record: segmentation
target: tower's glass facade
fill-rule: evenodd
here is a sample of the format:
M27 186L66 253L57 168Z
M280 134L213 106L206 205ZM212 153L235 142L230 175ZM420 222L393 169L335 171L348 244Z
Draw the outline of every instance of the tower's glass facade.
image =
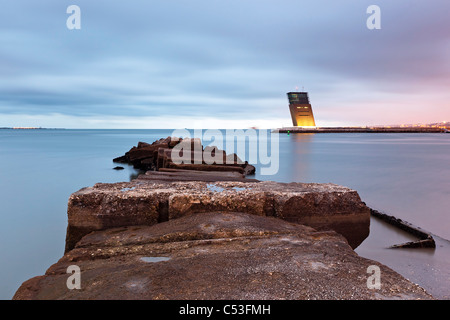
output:
M315 122L312 110L312 106L309 102L308 93L306 92L289 92L287 94L289 102L289 106L292 119L294 126L307 127L315 127Z

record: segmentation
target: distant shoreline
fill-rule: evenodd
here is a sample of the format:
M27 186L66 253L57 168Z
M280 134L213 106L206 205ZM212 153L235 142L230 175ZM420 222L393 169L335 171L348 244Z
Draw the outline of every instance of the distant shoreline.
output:
M51 128L33 127L0 127L0 129L13 130L64 130L64 128Z
M272 129L272 133L288 133L286 134L295 133L450 133L450 127L378 127L313 127L309 128L305 127L284 127L280 128ZM135 129L78 129L56 128L30 127L0 127L0 130L72 130L176 130L174 129Z
M291 133L450 133L450 130L445 128L439 127L319 127L313 128L291 127L286 127L273 130L273 132L284 133L290 134Z

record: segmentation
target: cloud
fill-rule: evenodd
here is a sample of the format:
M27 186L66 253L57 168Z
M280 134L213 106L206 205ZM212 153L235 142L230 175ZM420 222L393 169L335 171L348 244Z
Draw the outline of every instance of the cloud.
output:
M278 125L290 120L285 93L303 85L309 91L318 123L354 124L428 121L432 122L450 117L448 88L450 80L448 19L446 13L450 8L448 0L436 0L431 3L421 0L377 1L382 10L382 30L370 31L365 26L369 1L254 1L176 0L115 2L100 0L95 2L83 0L54 2L47 0L30 3L21 0L3 4L0 19L0 119L11 119L17 115L27 115L43 121L42 126L53 124L50 118L62 120L61 126L73 127L71 120L104 127L145 124L131 119L158 119L159 123L175 124L170 119L187 122L202 118L216 124L229 123L277 121ZM83 29L70 31L65 27L66 9L72 3L81 7ZM111 123L87 121L94 119L111 119ZM116 117L129 120L120 123L112 120Z

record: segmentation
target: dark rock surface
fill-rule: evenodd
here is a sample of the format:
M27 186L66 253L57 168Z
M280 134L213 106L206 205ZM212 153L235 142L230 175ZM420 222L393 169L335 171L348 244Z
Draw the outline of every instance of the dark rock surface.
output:
M412 235L417 237L418 239L417 241L413 241L400 244L393 245L389 248L436 248L436 244L434 239L431 233L425 231L407 222L390 215L383 213L373 209L370 209L371 215L372 215L398 228L407 232Z
M250 179L246 178L244 174L236 171L221 171L199 170L201 171L193 170L189 170L166 168L162 168L158 171L148 171L143 175L138 176L138 181L148 181L160 183L165 182L190 181L217 182L215 181L229 181L252 182L260 182L255 179Z
M200 181L172 182L155 180L151 175L142 175L130 182L107 184L97 184L89 188L83 188L70 196L68 206L68 225L66 243L66 251L71 250L78 241L89 232L111 228L136 225L150 225L194 213L218 211L227 212L242 212L262 216L271 216L313 227L319 230L334 230L344 235L352 248L356 248L369 234L370 216L370 209L363 203L355 190L333 184L297 183L281 183L269 181L260 182L238 181L221 181L212 182ZM205 175L205 173L192 172L196 175Z
M357 255L342 236L332 231L317 231L309 227L287 222L280 219L233 212L207 212L187 215L177 219L151 226L133 226L94 232L85 236L55 264L49 268L44 276L35 277L23 283L16 293L13 299L207 299L428 299L433 299L424 290L385 266ZM81 271L81 290L69 290L65 284L69 276L66 272L69 265L78 265ZM367 268L372 265L380 266L381 273L381 289L371 289L367 288Z
M139 142L137 146L132 147L125 155L113 159L113 162L126 163L134 166L134 168L147 171L148 170L154 171L163 168L171 168L187 170L214 171L235 171L247 175L251 175L255 173L255 167L247 162L242 161L236 154L228 154L223 150L210 146L203 147L200 139L183 139L175 137L168 137L155 141L151 144L143 142ZM177 163L174 159L175 156L184 158L184 163Z

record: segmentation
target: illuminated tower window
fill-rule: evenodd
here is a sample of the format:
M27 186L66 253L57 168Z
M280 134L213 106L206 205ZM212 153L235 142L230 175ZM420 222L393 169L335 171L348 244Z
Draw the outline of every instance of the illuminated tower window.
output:
M315 122L312 110L312 106L309 102L308 93L306 92L289 92L287 94L289 102L289 106L292 119L294 126L305 127L315 127Z

